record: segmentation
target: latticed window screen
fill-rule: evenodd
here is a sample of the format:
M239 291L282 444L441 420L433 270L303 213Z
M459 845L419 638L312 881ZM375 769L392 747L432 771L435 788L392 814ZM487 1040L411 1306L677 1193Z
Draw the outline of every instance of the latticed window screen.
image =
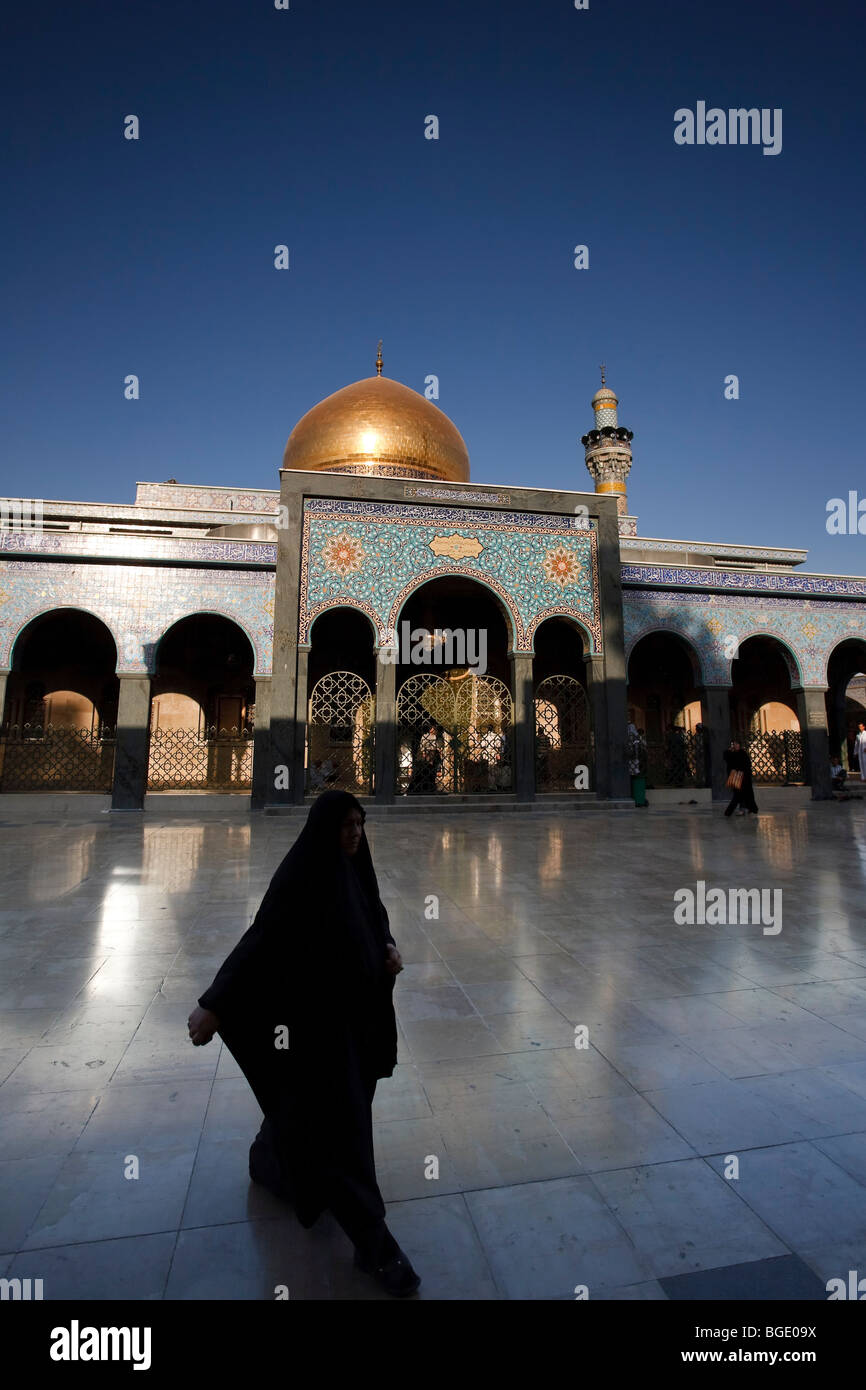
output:
M253 738L249 730L228 730L212 728L200 731L191 729L157 729L151 731L147 790L156 791L179 790L240 791L251 789L252 781Z
M100 731L28 724L5 727L0 733L0 791L53 791L110 792L112 787L115 751L115 732L104 727Z
M785 730L746 734L743 738L743 742L751 758L754 782L764 784L788 784L805 782L805 776L802 740L800 731Z
M513 779L512 760L513 709L509 688L497 677L463 672L452 680L428 672L410 676L401 687L397 700L398 791L412 795L440 793L494 793L511 791Z
M709 786L709 774L707 760L707 746L704 732L700 730L690 732L682 728L674 727L661 739L648 741L641 745L640 756L641 773L646 776L647 786L651 788L684 788Z
M373 786L374 754L374 698L367 683L354 672L336 671L322 676L316 683L310 695L307 734L307 791L317 793L330 788L350 791L355 794L370 794Z
M566 675L552 675L539 683L535 695L535 748L536 786L539 791L575 791L576 768L583 765L589 769L589 787L593 786L593 748L589 705L585 690L576 678Z

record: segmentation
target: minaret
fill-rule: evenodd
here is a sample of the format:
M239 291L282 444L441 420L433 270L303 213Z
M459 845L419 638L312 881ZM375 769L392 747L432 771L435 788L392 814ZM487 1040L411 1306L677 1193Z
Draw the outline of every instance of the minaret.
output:
M601 387L594 396L591 403L595 417L595 427L580 439L585 451L586 465L595 482L595 491L599 494L614 494L617 498L617 509L620 516L628 516L626 480L632 464L631 442L634 432L618 425L617 413L618 399L615 394L605 383L605 366L601 364Z

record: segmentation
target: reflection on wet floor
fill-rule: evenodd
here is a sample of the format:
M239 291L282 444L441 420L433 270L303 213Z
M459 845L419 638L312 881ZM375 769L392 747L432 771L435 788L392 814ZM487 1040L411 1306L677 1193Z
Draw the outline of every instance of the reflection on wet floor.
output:
M377 1162L390 1223L422 1274L426 1298L570 1298L578 1282L599 1298L689 1297L672 1279L730 1280L745 1263L774 1282L767 1296L792 1298L866 1263L866 803L793 803L754 819L725 821L719 811L527 817L464 815L370 819L367 826L383 894L406 967L397 984L401 1065L376 1093ZM197 822L169 809L128 820L103 815L51 821L7 797L0 854L0 1274L43 1278L46 1297L272 1298L274 1283L288 1283L292 1299L379 1297L352 1265L345 1239L327 1218L305 1233L287 1208L249 1184L245 1155L260 1120L254 1099L221 1044L194 1050L186 1037L186 1015L248 923L301 821L248 815L239 803L204 806ZM708 887L782 890L784 930L767 936L759 922L676 925L673 894L701 880ZM121 1160L138 1154L143 1178L126 1183ZM741 1158L737 1185L723 1177L723 1159ZM431 1153L440 1159L437 1181L424 1177ZM316 984L327 1010L327 970Z

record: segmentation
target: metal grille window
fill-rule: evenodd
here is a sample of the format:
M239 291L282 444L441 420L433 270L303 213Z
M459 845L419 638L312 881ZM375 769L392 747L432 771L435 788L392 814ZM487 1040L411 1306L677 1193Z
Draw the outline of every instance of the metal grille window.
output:
M513 717L511 695L505 683L495 677L456 672L454 679L426 673L409 677L399 691L397 702L398 791L404 794L464 793L485 794L512 790L512 737Z
M641 754L641 772L645 773L648 787L667 788L705 787L709 785L707 762L707 746L703 731L688 732L680 728L673 728L663 739L647 742Z
M115 750L115 732L104 727L100 731L33 724L5 726L0 733L0 791L49 791L110 792L112 788Z
M754 783L782 785L805 782L805 774L801 732L786 730L748 734L742 739L751 759Z
M307 790L314 793L329 789L347 790L355 794L368 794L372 791L374 759L374 698L367 683L354 672L336 671L320 677L310 695L307 734Z
M190 729L157 729L151 731L147 785L149 791L188 790L217 791L248 791L252 784L253 737L249 730L211 728L202 731Z
M585 690L576 678L566 675L553 675L540 682L535 693L535 754L536 786L539 791L575 791L575 769L579 766L593 767L594 760L589 705Z

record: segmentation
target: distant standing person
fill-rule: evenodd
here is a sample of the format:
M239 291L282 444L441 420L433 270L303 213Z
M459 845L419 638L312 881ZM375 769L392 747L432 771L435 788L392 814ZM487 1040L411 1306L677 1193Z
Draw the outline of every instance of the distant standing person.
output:
M866 783L866 724L860 721L858 733L855 740L855 756L858 761L861 781Z
M628 768L630 776L639 776L641 769L641 745L642 741L640 733L634 723L628 723L627 728L627 742Z
M747 750L737 740L733 740L723 756L728 770L728 785L732 791L732 798L725 812L725 816L729 817L736 811L738 815L759 813L753 792L751 759Z

